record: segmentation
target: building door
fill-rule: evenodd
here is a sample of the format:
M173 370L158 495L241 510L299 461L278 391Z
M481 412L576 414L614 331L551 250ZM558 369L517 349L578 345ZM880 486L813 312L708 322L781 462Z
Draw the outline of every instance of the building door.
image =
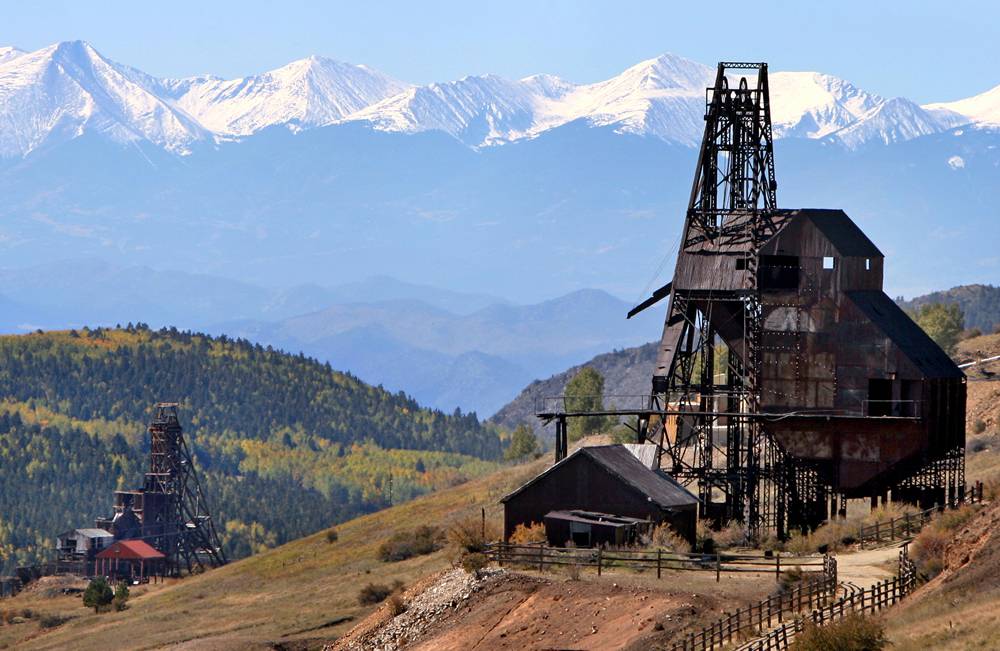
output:
M868 406L867 415L872 416L887 416L891 415L892 398L892 381L887 379L870 379L868 390Z

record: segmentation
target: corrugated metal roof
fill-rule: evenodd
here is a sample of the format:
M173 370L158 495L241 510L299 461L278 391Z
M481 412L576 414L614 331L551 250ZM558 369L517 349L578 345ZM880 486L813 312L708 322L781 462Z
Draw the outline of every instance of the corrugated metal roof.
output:
M114 538L113 534L103 529L93 528L84 528L80 529L76 529L74 533L90 538Z
M925 376L933 378L960 378L964 375L954 362L902 309L883 292L870 290L846 292L851 301L896 344L905 355Z
M500 500L504 502L526 489L544 476L563 466L572 459L582 455L592 460L625 483L649 498L654 503L664 508L693 505L698 503L697 498L662 470L653 470L647 467L622 444L582 447L541 473Z
M623 444L623 446L645 466L652 469L655 468L657 461L657 454L658 446L654 444Z

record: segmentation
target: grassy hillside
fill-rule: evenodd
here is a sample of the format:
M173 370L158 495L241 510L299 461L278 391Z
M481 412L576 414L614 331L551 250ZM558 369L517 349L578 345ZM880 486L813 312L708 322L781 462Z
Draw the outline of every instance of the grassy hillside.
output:
M407 584L451 565L448 550L396 563L384 563L375 559L377 546L392 533L431 523L446 527L459 518L479 517L480 508L487 508L487 517L496 522L502 517L497 499L542 469L549 459L541 459L531 464L504 469L461 486L442 490L400 505L352 520L337 527L338 541L331 543L323 531L204 574L186 578L165 586L138 590L129 611L96 615L81 605L79 596L48 596L38 593L23 593L14 602L0 603L0 607L32 608L39 614L56 614L73 619L55 629L41 630L38 617L18 625L0 626L0 649L7 645L21 649L66 649L105 651L111 639L115 648L151 649L191 642L191 648L248 649L298 648L295 641L330 640L345 632L373 608L357 604L358 589L370 582L388 584L397 579Z
M58 532L76 526L90 526L95 516L109 513L112 489L140 485L148 448L144 428L153 402L180 401L181 417L229 553L238 556L311 533L330 524L492 471L502 448L496 431L479 423L474 415L426 410L405 395L389 393L315 361L242 342L187 333L131 328L0 337L0 572L43 555Z

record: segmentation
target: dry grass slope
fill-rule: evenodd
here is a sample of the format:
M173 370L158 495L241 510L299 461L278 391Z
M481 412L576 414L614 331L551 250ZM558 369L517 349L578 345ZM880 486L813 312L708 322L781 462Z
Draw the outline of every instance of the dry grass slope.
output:
M407 584L450 565L447 549L393 564L376 561L376 549L393 531L409 529L431 522L446 525L461 518L478 517L482 506L487 509L487 518L500 519L499 498L542 468L547 458L530 464L508 468L458 487L443 490L392 508L337 525L338 539L330 544L324 531L210 572L159 587L137 590L126 612L95 615L83 607L78 597L44 597L38 594L24 594L3 604L6 608L32 608L41 613L73 617L66 624L45 631L36 620L0 627L0 648L100 650L115 649L151 649L177 645L192 649L271 649L276 642L292 648L295 643L334 639L375 608L357 604L358 589L369 582L390 584L397 579Z

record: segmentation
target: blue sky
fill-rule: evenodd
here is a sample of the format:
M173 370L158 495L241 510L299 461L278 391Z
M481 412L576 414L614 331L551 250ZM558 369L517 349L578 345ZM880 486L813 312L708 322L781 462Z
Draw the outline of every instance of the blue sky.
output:
M404 80L423 83L488 72L516 78L539 72L553 73L579 83L606 78L643 59L668 51L711 64L720 59L764 59L776 70L817 70L842 76L863 87L888 96L902 95L921 102L951 100L981 92L1000 83L993 61L1000 59L1000 3L953 0L947 3L837 0L822 2L636 2L506 1L501 3L463 2L263 2L216 0L157 2L4 2L0 41L31 50L59 40L87 39L105 55L162 77L209 73L232 77L266 70L313 53L357 63L365 63Z

